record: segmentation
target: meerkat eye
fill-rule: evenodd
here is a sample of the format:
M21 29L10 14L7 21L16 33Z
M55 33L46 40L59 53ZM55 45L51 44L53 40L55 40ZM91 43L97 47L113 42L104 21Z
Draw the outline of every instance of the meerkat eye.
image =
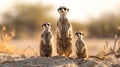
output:
M50 24L46 24L49 26L50 26Z
M44 26L46 25L48 24L44 24Z
M62 8L59 8L59 10L62 10Z
M44 27L46 24L43 24Z
M75 33L75 35L78 35L80 33Z
M68 9L64 8L62 9L66 10Z
M81 35L83 33L78 33Z
M47 24L43 24L42 27L46 25Z

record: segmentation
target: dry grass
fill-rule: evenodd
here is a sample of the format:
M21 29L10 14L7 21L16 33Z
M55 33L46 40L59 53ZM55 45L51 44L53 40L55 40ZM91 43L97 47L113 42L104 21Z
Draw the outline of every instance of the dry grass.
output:
M30 56L35 55L33 56L38 56L38 54L35 50L34 48L29 45L27 45L24 49L18 50L17 50L15 45L8 44L10 40L11 42L12 39L15 35L15 31L14 30L9 33L7 32L7 28L4 26L3 26L1 31L0 34L0 53L12 54L16 54L21 55Z
M15 35L15 31L10 32L10 34L5 33L8 31L6 31L6 27L4 25L0 34L0 52L3 53L13 53L11 54L15 53L15 46L11 45L8 45L8 43Z
M105 56L108 51L109 47L108 41L106 41L106 45L105 43L103 50L99 51L97 55L95 56L102 60L105 59Z
M98 53L96 56L98 58L102 60L103 60L108 56L112 54L117 58L120 57L120 43L119 38L116 34L115 36L115 40L114 41L113 48L108 46L110 45L108 43L110 42L106 41L106 46L105 44L104 49L99 52ZM117 47L119 48L116 48Z

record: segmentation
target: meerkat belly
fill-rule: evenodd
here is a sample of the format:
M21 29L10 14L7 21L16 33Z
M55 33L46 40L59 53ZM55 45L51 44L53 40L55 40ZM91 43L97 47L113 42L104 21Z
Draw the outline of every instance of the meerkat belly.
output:
M44 39L45 37L45 42L46 44L44 45L52 45L50 44L51 38L50 36L53 36L49 33L51 32L47 32L46 34L45 32L45 36Z
M78 46L77 49L77 53L82 53L83 49L83 47Z
M41 57L42 56L47 56L45 57L51 56L52 52L52 43L50 42L51 40L50 34L51 35L48 31L47 33L44 33L44 37L43 37L45 40L45 44L41 39L40 52Z
M68 37L68 34L69 28L67 24L62 24L61 27L62 31L61 29L61 34L64 39L67 35Z
M61 32L67 33L65 32L69 30L66 29L66 24L64 24L60 27L62 28Z
M82 52L84 47L85 47L83 42L82 41L78 41L75 46L76 46L77 52Z

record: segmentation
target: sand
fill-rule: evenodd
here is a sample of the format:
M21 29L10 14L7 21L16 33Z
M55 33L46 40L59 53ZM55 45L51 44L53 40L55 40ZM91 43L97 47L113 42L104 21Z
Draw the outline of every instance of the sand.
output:
M16 60L12 61L14 60L9 61L5 61L0 63L0 67L120 67L120 58L109 58L102 60L100 60L96 58L88 58L84 59L80 58L81 59L71 58L67 58L59 56L54 56L56 57L34 57L24 58L24 60Z

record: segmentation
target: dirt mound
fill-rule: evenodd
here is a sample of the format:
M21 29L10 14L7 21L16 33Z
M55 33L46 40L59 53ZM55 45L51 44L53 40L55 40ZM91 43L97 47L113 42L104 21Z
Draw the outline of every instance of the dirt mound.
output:
M113 59L100 60L96 58L88 58L84 60L82 59L68 58L56 56L54 57L35 57L37 58L33 57L18 61L14 61L2 63L1 62L0 67L119 67L120 65L120 59L118 58L115 59L115 57L113 61Z

